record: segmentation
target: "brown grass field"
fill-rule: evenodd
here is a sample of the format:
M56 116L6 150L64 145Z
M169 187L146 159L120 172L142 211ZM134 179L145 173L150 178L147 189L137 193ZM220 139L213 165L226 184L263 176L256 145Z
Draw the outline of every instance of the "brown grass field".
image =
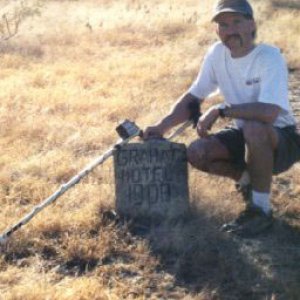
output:
M128 118L135 121L142 128L155 122L167 112L172 104L190 85L197 73L203 55L211 43L217 39L210 17L213 0L149 0L104 0L60 1L41 1L40 13L27 18L21 23L17 34L9 40L0 40L0 231L3 231L23 216L117 140L115 129L119 121ZM274 178L272 194L276 223L270 233L256 238L244 240L225 235L217 231L220 225L236 215L243 207L231 181L225 179L209 176L191 169L189 175L190 197L193 212L188 219L176 222L166 221L158 226L152 226L143 234L137 234L130 223L121 223L109 217L109 212L114 209L114 192L112 160L109 160L14 234L0 251L0 300L67 300L164 299L207 300L211 299L300 300L300 169L298 163L287 172ZM258 25L258 40L279 46L287 59L291 73L291 98L296 109L300 98L300 54L300 5L298 0L252 0ZM197 136L191 128L176 140L187 145ZM11 4L18 5L18 1L0 1L2 9L12 9ZM225 124L218 123L216 129Z

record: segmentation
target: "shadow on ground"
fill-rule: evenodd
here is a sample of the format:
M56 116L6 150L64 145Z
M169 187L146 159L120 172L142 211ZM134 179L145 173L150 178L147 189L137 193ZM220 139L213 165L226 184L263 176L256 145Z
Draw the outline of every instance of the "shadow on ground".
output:
M300 291L300 230L293 227L283 221L277 219L273 227L270 231L259 236L254 239L243 239L219 232L220 222L212 218L208 218L205 212L193 207L193 213L181 220L173 221L166 221L160 224L151 225L139 222L131 223L130 230L133 235L138 235L149 240L151 249L155 255L159 257L161 262L161 270L175 275L177 285L185 288L191 293L198 293L205 289L213 292L208 299L251 299L255 300L264 299L299 299Z
M152 253L160 262L155 271L158 274L171 274L175 279L174 284L168 288L168 297L159 299L183 299L181 298L172 298L172 291L184 289L188 295L192 295L206 291L206 298L199 299L246 300L298 300L300 293L300 229L292 226L293 220L284 221L283 217L277 217L274 226L270 231L252 239L244 239L222 233L218 229L221 224L219 219L209 216L206 210L194 206L190 214L181 219L151 223L144 221L128 222L123 223L116 215L109 211L101 214L101 223L98 228L112 226L118 230L123 243L133 244L137 240L143 239L148 242ZM116 276L113 271L115 264L126 266L135 265L135 256L131 252L115 250L106 254L106 256L87 259L83 257L73 257L67 261L63 260L56 251L60 249L61 245L56 249L50 242L40 251L45 270L54 270L63 276L88 276L93 271L103 273L100 266L112 266L111 272L102 276ZM20 250L14 252L7 250L4 258L7 263L27 268L31 263L26 259L37 255L34 245L28 244L22 246ZM117 275L124 280L131 280L143 276L143 272L125 267ZM59 245L61 237L56 234L47 238ZM94 236L99 235L99 231L97 227L89 235ZM298 216L294 216L295 223L299 224ZM192 203L200 202L200 199L192 199Z

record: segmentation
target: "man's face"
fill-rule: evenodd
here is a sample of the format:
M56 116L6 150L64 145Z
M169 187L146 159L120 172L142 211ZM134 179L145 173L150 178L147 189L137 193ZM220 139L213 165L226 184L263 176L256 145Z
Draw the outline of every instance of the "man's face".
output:
M217 28L217 33L220 39L230 50L233 55L238 54L236 55L242 54L252 48L254 44L254 40L253 33L256 29L254 20L248 19L243 15L239 13L222 13L216 18Z

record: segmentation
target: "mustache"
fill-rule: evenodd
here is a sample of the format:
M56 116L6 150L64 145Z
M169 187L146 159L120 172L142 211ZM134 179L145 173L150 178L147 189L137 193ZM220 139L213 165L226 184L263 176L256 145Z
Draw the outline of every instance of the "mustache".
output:
M227 38L225 39L225 43L227 43L230 39L234 38L239 40L241 45L243 44L243 41L240 35L238 34L234 34L227 36Z

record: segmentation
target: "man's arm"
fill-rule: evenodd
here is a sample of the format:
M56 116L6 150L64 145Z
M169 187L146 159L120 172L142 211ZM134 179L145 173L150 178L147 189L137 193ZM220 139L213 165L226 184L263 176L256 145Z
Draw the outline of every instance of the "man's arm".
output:
M254 103L249 103L234 105L229 106L224 109L224 116L226 117L238 119L251 120L258 121L271 124L274 123L280 112L281 108L274 104L265 103L259 102Z
M223 116L229 118L249 120L260 121L260 122L272 124L276 119L281 109L280 107L274 104L270 104L266 103L257 102L255 103L247 103L235 105L228 106L223 109ZM208 132L219 117L221 117L220 112L219 105L215 105L203 114L199 120L197 126L197 132L200 137L204 137L208 135Z
M143 134L144 139L155 137L161 137L169 130L179 124L182 123L190 118L191 114L189 107L192 102L196 101L200 103L200 105L203 100L196 97L189 93L187 93L180 97L179 99L171 109L171 110L166 116L153 126L147 127L144 131L144 136Z

